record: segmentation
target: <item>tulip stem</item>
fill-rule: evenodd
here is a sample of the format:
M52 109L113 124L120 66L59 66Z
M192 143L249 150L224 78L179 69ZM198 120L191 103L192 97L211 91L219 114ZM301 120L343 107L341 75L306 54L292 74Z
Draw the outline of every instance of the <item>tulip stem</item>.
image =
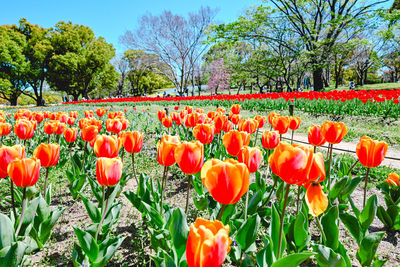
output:
M328 178L328 186L327 184L328 191L330 191L331 183L331 176L330 178L331 170L331 166L332 156L333 144L329 144L328 148L329 158L329 163L327 176Z
M46 170L45 182L44 189L44 198L46 202L47 190L48 179L49 171L49 167L47 167Z
M221 219L223 215L223 213L227 205L226 204L222 204L221 208L218 215L217 220L221 220Z
M135 165L134 162L135 164L134 153L132 153L132 168L134 177L138 186L139 183L136 175L135 169Z
M102 216L98 226L98 228L95 235L95 240L97 244L97 238L99 233L104 219L107 212L109 201L109 195L110 191L108 188L106 198L107 198L106 202L105 207L104 206L104 198L105 194L103 193L103 203L102 206L104 209L102 209ZM103 188L103 192L106 192L105 191L104 186Z
M15 234L16 237L18 237L19 232L21 228L24 217L25 210L26 194L26 189L24 186L23 191L23 197L22 208L20 220L17 228Z
M350 174L352 170L359 161L357 158L357 161L352 165L347 174L347 176L350 175Z
M297 196L297 200L296 211L296 215L298 215L300 206L300 199L301 187L302 186L298 185Z
M161 199L160 212L162 215L163 209L163 193L165 189L165 184L164 186L165 182L166 174L168 170L168 167L166 166L164 166L163 177L162 176L161 193Z
M321 236L324 243L326 240L326 236L324 232L320 222L318 218L319 217L315 217L315 219L317 226L319 229L321 233Z
M368 179L370 168L367 168L367 171L365 179L364 192L363 204L363 208L365 207L366 201L366 197L367 187Z
M289 192L290 188L290 184L287 184L286 189L285 197L283 206L280 221L280 226L278 242L277 260L280 259L281 253L282 242L283 224L285 213L288 197Z
M292 130L291 139L291 144L293 144L294 134L294 130Z
M255 147L257 143L258 136L259 128L257 128L255 137L254 146Z
M314 153L317 153L317 148L318 147L314 146Z
M51 136L49 133L48 138L48 142L50 145L50 140Z
M244 219L247 220L247 216L248 202L249 194L249 190L247 190L246 195L245 206L245 210Z
M189 198L190 191L191 181L191 175L188 175L188 185L187 192L186 201L185 212L186 214L188 210Z
M15 219L17 215L15 205L14 189L14 183L10 177L11 189L11 197L12 207L14 215L14 217Z
M85 156L86 152L87 142L85 141L84 140L83 153L82 168L82 170L84 170L85 164Z
M2 146L3 136L0 136L0 146Z
M261 207L262 207L268 203L273 193L277 183L278 179L279 178L276 178L269 194L266 200L262 203Z

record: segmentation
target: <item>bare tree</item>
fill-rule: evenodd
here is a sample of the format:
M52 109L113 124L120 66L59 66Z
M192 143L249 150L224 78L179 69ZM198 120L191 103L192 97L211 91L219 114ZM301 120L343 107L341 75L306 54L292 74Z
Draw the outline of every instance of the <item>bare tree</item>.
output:
M117 91L116 93L117 95L121 95L123 93L124 83L125 85L125 80L127 76L129 68L129 63L123 55L118 55L113 61L113 63L112 63L117 71L120 75L120 79L119 79L117 87Z
M187 86L191 74L194 70L194 66L204 52L203 44L202 42L206 28L211 24L217 11L208 7L202 8L196 13L189 13L188 19L182 16L172 14L170 11L165 11L156 17L151 14L144 15L139 21L139 27L134 31L127 31L124 35L120 37L120 41L129 48L142 50L147 53L157 55L166 67L158 70L161 74L166 76L176 87L179 94L183 95L186 84Z

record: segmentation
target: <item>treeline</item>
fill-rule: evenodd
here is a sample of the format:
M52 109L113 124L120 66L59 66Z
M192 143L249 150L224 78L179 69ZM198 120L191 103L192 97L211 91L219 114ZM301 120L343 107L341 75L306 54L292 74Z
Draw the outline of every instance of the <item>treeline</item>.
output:
M243 88L250 88L276 90L292 90L306 87L321 90L333 84L336 88L353 80L357 85L381 82L397 82L400 78L400 55L399 22L400 14L397 8L397 0L389 10L387 1L363 1L355 0L345 1L325 0L321 1L305 0L298 1L284 0L271 0L262 5L249 8L246 13L232 23L213 25L209 31L208 42L212 47L205 55L205 64L210 66L214 62L222 62L224 67L213 68L221 81L226 84L226 78L231 83ZM230 70L224 75L219 72L220 68ZM214 81L210 87L217 88Z
M138 95L151 92L152 89L171 85L165 77L152 72L157 66L158 61L156 56L149 55L141 51L126 51L124 55L116 59L115 50L112 44L106 42L103 37L96 37L93 31L89 27L68 22L60 22L50 29L29 23L26 19L21 19L17 25L6 25L0 26L0 98L6 100L12 105L17 105L19 96L26 96L34 100L37 105L43 105L44 92L49 90L58 92L72 100L77 100L81 97L86 98L112 97L120 94L122 86L133 95ZM144 67L136 62L142 62L151 57L151 64ZM130 83L125 83L126 78Z

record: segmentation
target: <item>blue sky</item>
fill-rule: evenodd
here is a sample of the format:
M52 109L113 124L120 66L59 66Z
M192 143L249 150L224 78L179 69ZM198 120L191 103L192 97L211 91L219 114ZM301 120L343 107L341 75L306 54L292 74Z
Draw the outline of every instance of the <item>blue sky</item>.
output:
M164 10L168 10L178 14L185 15L190 12L198 10L202 6L209 6L213 8L220 8L216 18L218 22L230 22L234 20L245 11L248 6L260 4L261 0L200 0L196 1L184 0L119 0L35 0L5 0L6 3L2 3L2 10L0 18L0 25L9 24L16 24L20 18L25 17L30 23L37 24L44 27L52 27L59 21L71 21L76 24L83 24L92 28L96 35L105 37L107 41L113 43L118 53L122 53L125 49L119 42L119 36L129 29L135 29L139 18L147 12L154 14L159 14Z

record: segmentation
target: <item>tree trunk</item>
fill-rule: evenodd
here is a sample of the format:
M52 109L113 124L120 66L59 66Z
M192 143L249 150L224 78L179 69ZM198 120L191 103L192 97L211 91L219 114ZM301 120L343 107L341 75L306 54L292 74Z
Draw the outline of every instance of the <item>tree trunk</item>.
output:
M320 91L324 89L323 78L323 70L322 68L318 68L313 71L313 79L314 91Z
M16 97L12 96L9 101L11 106L17 106L18 104L18 97Z
M42 98L43 100L42 95L38 95L36 99L36 105L39 106L43 106L43 104L42 100Z

